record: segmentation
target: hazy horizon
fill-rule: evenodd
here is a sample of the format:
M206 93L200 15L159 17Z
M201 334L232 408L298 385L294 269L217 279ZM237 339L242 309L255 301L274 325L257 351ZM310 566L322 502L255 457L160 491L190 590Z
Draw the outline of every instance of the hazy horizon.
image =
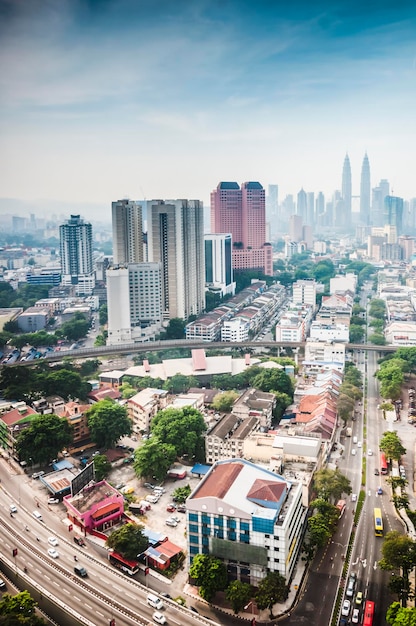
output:
M280 201L288 194L296 195L301 188L329 196L341 186L342 164L347 151L351 160L353 195L359 195L361 164L366 151L370 160L372 188L387 177L393 193L406 199L416 196L416 185L411 178L414 155L416 64L414 37L416 30L416 5L412 2L380 2L372 9L359 2L310 3L300 0L289 3L202 0L177 2L146 0L62 0L58 5L52 0L0 0L1 169L0 198L37 206L55 204L86 208L111 220L111 202L118 199L193 198L208 204L210 192L221 180L244 181L257 180L265 187L278 183Z

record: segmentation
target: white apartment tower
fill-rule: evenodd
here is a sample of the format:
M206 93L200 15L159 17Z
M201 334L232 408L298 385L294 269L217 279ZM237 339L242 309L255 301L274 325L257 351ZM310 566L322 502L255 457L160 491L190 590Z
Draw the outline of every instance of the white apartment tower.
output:
M75 285L77 295L91 295L95 286L95 278L93 266L92 243L92 225L80 218L80 215L71 215L70 219L59 227L60 237L60 252L62 277L61 279L62 285L66 286Z
M113 250L113 257L114 265L123 265L127 263L139 263L143 261L143 237L142 214L142 208L139 203L127 199L123 199L112 203Z
M199 315L205 308L205 275L203 201L195 200L154 200L148 202L147 212L148 232L148 249L149 261L160 263L162 270L161 292L162 296L162 311L163 319L168 320L174 318L188 319L192 315Z

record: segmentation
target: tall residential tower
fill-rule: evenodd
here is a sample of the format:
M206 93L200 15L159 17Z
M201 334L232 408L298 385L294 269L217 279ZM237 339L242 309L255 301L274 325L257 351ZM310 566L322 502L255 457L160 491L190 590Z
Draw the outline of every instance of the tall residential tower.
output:
M71 215L70 219L59 227L60 237L60 256L61 260L62 284L65 286L75 285L76 295L91 295L95 286L95 277L93 265L92 244L92 227L90 223L83 221L79 215Z
M127 199L123 199L112 203L113 250L113 258L115 266L128 263L137 263L143 261L143 239L142 216L142 208L140 204Z
M362 164L361 174L360 193L360 220L363 225L369 225L370 223L371 190L370 169L369 159L366 152Z
M343 219L343 223L338 225L346 226L351 224L352 200L352 182L350 161L347 153L344 160L342 175L342 188L341 195L343 203L343 208L344 210L342 215Z

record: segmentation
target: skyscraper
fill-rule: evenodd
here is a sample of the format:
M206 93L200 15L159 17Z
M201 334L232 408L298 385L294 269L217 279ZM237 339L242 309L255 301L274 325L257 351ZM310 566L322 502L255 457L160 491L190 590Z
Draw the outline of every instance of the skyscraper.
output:
M352 184L351 169L349 157L347 152L344 161L342 175L342 188L341 195L343 203L343 224L336 223L342 226L348 225L351 223L352 201Z
M199 315L205 308L205 268L204 245L203 206L202 200L154 200L148 202L147 212L148 232L148 251L149 261L160 263L162 270L161 287L163 320L175 318L187 319L192 315Z
M297 199L296 214L302 218L303 223L307 223L307 195L303 188L298 192L297 197Z
M215 190L211 191L211 232L216 233L231 233L233 242L233 268L237 270L254 269L259 269L267 275L272 275L273 270L272 263L272 248L266 241L265 200L265 192L260 182L244 182L241 187L235 182L220 182Z
M205 234L205 277L206 285L210 290L221 291L221 297L228 295L234 295L235 291L235 283L233 280L232 257L232 239L231 234Z
M83 221L79 215L71 215L70 219L59 227L60 237L60 251L62 278L62 284L65 286L75 285L77 295L90 295L94 289L95 283L95 278L93 266L92 245L92 227L90 223Z
M360 195L360 220L363 225L370 225L370 214L371 192L370 168L368 156L366 152L362 164L361 174Z
M397 237L402 234L403 207L404 203L402 198L389 195L384 198L384 226L390 226L395 227Z
M142 208L139 203L126 199L112 202L113 253L113 259L115 265L130 263L138 263L143 261L143 238L142 215Z
M372 208L371 212L372 218L372 225L377 226L384 226L384 203L385 197L389 195L390 191L389 183L386 179L382 179L377 187L373 188L372 193Z

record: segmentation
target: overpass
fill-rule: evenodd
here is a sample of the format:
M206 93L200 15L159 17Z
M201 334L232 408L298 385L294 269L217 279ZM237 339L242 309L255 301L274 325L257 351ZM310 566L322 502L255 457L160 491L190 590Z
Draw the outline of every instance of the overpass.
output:
M53 353L43 359L27 362L21 362L19 361L8 367L21 366L32 366L42 361L53 362L61 361L65 358L77 359L96 358L113 355L141 354L172 349L219 349L227 351L235 349L245 350L252 353L255 349L269 350L289 348L294 349L305 347L306 342L272 342L262 341L240 342L206 342L190 340L184 340L171 340L150 342L143 344L132 343L121 346L104 346L81 348L74 350L64 350ZM347 350L361 350L371 352L379 352L388 353L397 351L397 346L381 346L366 344L355 344L349 343L345 345Z

